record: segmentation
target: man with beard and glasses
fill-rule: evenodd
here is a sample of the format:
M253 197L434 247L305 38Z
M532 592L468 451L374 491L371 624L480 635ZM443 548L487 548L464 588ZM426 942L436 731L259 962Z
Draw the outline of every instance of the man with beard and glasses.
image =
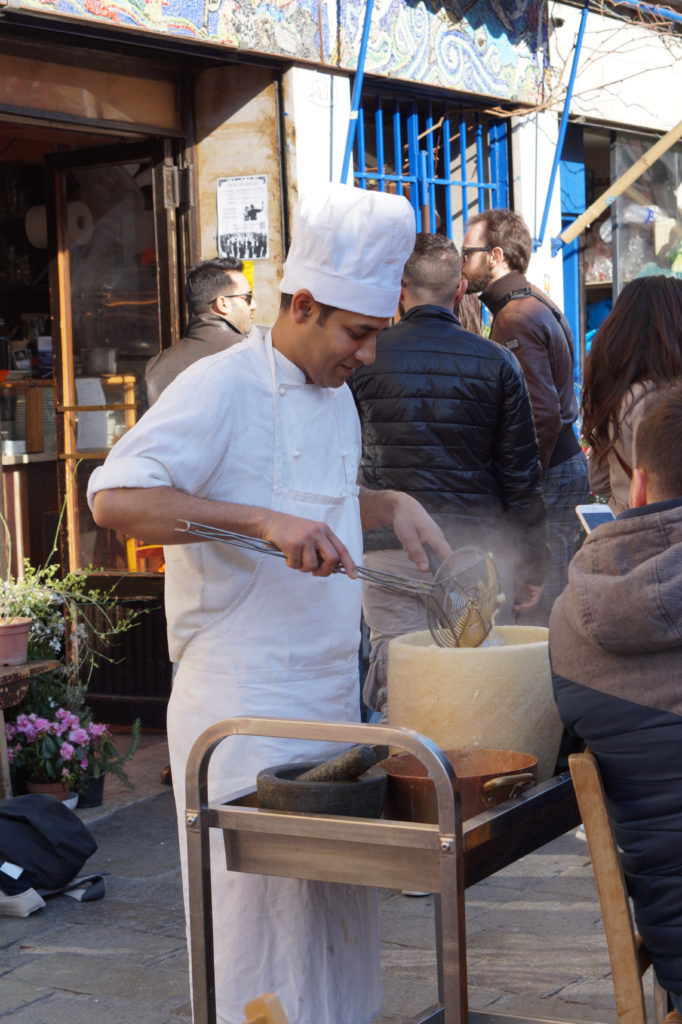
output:
M522 218L511 210L494 209L470 218L464 238L462 252L462 273L468 283L467 292L478 294L493 316L490 338L513 353L521 364L530 396L544 478L543 489L547 510L548 536L551 552L551 566L543 595L537 607L521 619L526 624L547 625L552 604L566 584L568 563L574 552L577 535L576 505L586 501L589 494L587 463L575 431L578 409L573 380L574 358L573 340L568 322L557 307L525 277L532 251L531 236Z

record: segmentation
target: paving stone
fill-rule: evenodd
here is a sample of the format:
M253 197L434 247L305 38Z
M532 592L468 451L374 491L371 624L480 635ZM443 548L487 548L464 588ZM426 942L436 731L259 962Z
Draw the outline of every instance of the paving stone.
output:
M435 926L433 897L411 897L395 892L390 901L381 903L382 913L382 938L383 942L412 946L418 949L428 949L435 950Z
M50 987L33 986L29 995L25 986L14 980L11 973L6 973L3 969L0 987L0 1018L10 1018L14 1024L15 1014L31 1006L35 1007L40 1001L49 999L53 993Z
M68 1021L72 1024L192 1024L190 1004L161 1003L157 1006L147 1004L142 1011L138 1001L107 996L98 997L56 992L46 999L36 1001L11 1015L11 1024L54 1024Z
M104 956L108 959L116 959L122 962L129 960L138 965L151 964L168 955L177 953L180 948L184 956L186 950L170 937L156 936L152 945L149 941L149 934L121 927L104 927L99 921L94 928L91 923L73 925L65 931L61 929L20 945L20 952L44 957L56 954L78 956Z
M166 959L163 967L125 962L116 957L110 958L81 951L77 956L69 953L55 952L48 956L36 956L27 964L14 970L11 976L12 981L29 986L51 987L58 991L92 995L98 997L118 996L124 990L129 998L133 998L146 1009L148 1004L163 1005L168 998L186 999L187 987L187 977L184 962L184 955Z

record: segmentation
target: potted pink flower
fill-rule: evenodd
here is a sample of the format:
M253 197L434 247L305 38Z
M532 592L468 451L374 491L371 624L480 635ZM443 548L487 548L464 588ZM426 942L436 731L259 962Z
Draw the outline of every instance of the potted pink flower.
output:
M79 795L79 805L83 807L96 806L102 803L104 781L106 773L111 772L130 790L133 786L123 766L134 754L139 742L140 732L140 722L138 718L133 724L131 740L127 750L122 753L118 750L108 724L90 722L86 725L89 741L86 751L86 763L81 772L76 788Z
M88 721L89 710L79 715L61 706L50 719L33 713L17 715L15 722L5 724L9 760L13 772L21 775L28 792L52 792L61 799L66 799L71 789L79 794L81 806L92 806L102 802L101 793L105 773L110 771L131 789L132 785L122 766L133 754L139 741L140 725L139 720L134 723L131 742L126 752L119 754L107 724ZM100 790L99 797L88 800L87 789L94 781Z
M8 758L13 771L21 773L28 792L52 792L60 799L66 799L70 790L75 787L82 771L87 767L87 750L89 746L89 737L76 716L63 708L58 708L54 720L34 714L19 714L14 723L5 724L8 752Z

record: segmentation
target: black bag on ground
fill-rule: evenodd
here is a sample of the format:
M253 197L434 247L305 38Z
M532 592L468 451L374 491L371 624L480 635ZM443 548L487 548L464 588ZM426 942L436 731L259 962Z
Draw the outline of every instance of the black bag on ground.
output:
M50 796L35 793L0 801L0 889L9 896L21 893L30 888L46 893L65 890L74 879L87 859L96 851L97 845L91 833L76 815L60 801Z

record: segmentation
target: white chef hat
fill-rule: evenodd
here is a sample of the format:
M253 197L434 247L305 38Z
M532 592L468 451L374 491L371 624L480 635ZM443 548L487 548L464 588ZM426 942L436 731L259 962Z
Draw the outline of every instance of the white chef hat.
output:
M366 190L332 182L302 197L295 210L292 241L284 267L279 290L290 295L301 289L308 289L318 302L370 316L389 317L394 315L399 299L402 270L415 245L415 216L409 201L403 196Z

